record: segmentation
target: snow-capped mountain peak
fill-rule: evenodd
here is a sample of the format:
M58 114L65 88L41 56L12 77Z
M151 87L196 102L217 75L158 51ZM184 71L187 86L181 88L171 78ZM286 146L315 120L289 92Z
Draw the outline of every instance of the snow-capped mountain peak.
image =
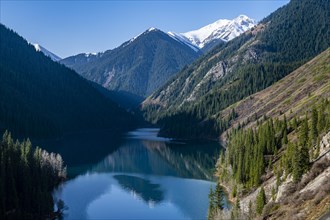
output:
M186 43L187 41L191 44L201 49L208 43L214 40L221 40L226 42L229 41L255 26L256 24L255 20L252 19L245 15L240 15L232 20L225 19L221 19L214 22L199 29L191 31L184 33L177 34L172 32L168 32L169 35L174 36L176 39Z
M38 44L31 44L34 46L35 50L39 52L40 51L46 56L50 57L52 60L57 62L58 61L62 59L63 58L61 58L53 53L49 51L43 47Z
M149 32L159 30L157 28L151 27L147 30Z

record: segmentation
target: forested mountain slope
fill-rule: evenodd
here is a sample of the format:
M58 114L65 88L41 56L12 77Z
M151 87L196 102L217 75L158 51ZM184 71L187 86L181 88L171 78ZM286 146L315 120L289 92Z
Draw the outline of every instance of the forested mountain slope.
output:
M236 114L236 117L231 121L231 125L228 130L234 127L240 126L249 127L254 126L258 119L260 119L265 116L274 118L285 114L288 119L290 119L296 115L299 115L310 109L313 104L321 99L330 97L330 48L329 48L313 59L297 69L273 85L238 102L230 106L214 116L217 117L226 118L233 110ZM222 137L225 139L227 133L223 133Z
M15 135L34 137L57 136L67 132L97 129L110 129L117 131L128 129L134 124L134 120L132 116L102 95L86 80L73 71L62 65L53 61L48 57L41 53L36 51L33 46L29 44L21 37L1 24L0 27L0 92L1 96L0 101L0 130L8 129Z
M124 43L120 46L112 50L105 51L104 53L92 54L80 54L63 59L61 63L75 70L85 78L95 82L111 90L127 92L142 97L146 97L161 86L184 66L191 63L203 53L197 51L185 44L176 40L159 29L151 28L138 36Z
M239 219L294 219L298 218L307 219L316 219L329 211L330 191L329 177L330 165L330 49L328 49L272 86L245 99L229 107L221 114L230 114L234 110L237 116L232 122L232 128L226 132L227 151L219 157L217 168L217 173L219 177L219 182L226 186L232 200L236 200L236 204L230 213L213 209L211 216L226 219L231 215Z
M330 34L329 30L330 16L328 12L330 9L327 0L293 0L288 4L279 9L260 22L256 27L229 42L225 45L221 45L213 50L208 54L182 70L179 74L160 89L145 100L142 106L146 118L153 122L161 121L164 128L171 131L168 135L177 135L178 129L173 128L173 118L180 114L188 115L191 120L185 120L183 127L189 128L194 127L235 102L267 87L285 76L304 63L330 46L329 38ZM185 137L190 134L180 134ZM211 123L212 128L215 123Z

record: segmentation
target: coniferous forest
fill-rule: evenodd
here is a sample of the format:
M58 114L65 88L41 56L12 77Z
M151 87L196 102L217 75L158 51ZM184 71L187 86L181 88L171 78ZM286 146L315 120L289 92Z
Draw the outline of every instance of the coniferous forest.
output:
M289 120L284 116L275 119L264 117L259 120L254 128L243 129L238 127L230 131L226 153L225 155L221 154L218 163L219 181L225 184L235 184L231 195L238 200L239 198L236 191L239 185L241 193L255 188L265 181L265 172L276 174L276 185L271 194L276 195L279 186L291 175L294 183L299 183L303 175L307 173L310 169L313 161L320 156L320 138L329 131L330 125L330 101L327 99L321 99L318 103L311 106L311 110L307 112L301 117L294 117ZM266 204L265 193L262 187L256 199L255 213L259 215L263 212L263 209Z
M53 61L40 52L36 52L33 46L28 44L26 40L21 37L1 24L0 29L1 38L0 45L1 50L0 53L0 92L1 96L0 103L0 130L10 130L13 134L25 137L36 137L40 138L49 137L57 137L69 132L99 129L109 129L115 132L124 131L134 127L136 123L134 117L116 104L104 96L96 89L92 85L92 83L84 79L73 71L62 65Z
M57 185L66 178L66 169L63 160L59 154L49 153L41 148L32 146L32 145L29 139L24 140L21 142L13 139L10 133L6 131L3 135L0 145L0 197L1 201L0 210L0 215L6 219L44 219L53 217L54 201L53 202L52 192L55 186Z
M210 219L314 219L330 216L330 184L328 178L330 166L330 0L290 0L266 17L259 18L259 23L243 14L232 20L221 19L200 29L178 34L150 28L117 47L97 53L81 53L62 59L51 52L58 60L48 55L44 47L36 47L17 33L1 23L0 28L0 144L0 219L114 219L173 218ZM208 29L225 22L204 39L212 41L212 49L200 47ZM226 38L218 38L222 32L226 34ZM121 27L124 32L131 28ZM32 144L39 143L43 148ZM60 0L59 6L65 6Z
M187 138L175 121L180 115L189 116L180 127L186 127L193 131L191 137L195 137L196 132L202 138L208 137L201 131L205 126L204 121L219 120L213 116L232 104L273 84L330 46L329 37L329 3L325 0L314 1L310 0L292 0L289 4L279 9L261 21L258 26L227 43L220 45L188 67L183 69L178 75L157 91L150 98L151 102L146 102L143 106L144 115L147 120L158 123L163 129L163 133L172 136ZM207 83L203 86L203 77L220 61L229 67L228 73L213 83ZM206 128L224 131L224 124L221 120ZM197 75L187 86L184 80L189 79L193 75ZM231 58L236 54L235 63L231 64ZM166 105L157 104L161 98ZM249 53L254 53L253 58L248 59ZM192 97L197 101L188 101ZM202 86L198 87L199 82Z

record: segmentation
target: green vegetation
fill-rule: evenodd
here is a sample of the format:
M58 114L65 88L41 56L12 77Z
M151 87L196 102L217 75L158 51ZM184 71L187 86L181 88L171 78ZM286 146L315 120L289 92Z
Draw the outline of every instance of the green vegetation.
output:
M223 202L224 198L224 192L221 186L218 181L214 192L211 186L211 189L210 187L209 199L208 218L209 219L213 219L219 211L223 210L224 206Z
M169 82L145 101L143 107L145 118L150 121L159 123L161 127L167 130L168 135L179 136L183 129L174 129L176 118L183 114L189 115L191 119L184 122L182 126L188 128L202 126L204 121L215 120L215 125L222 124L222 118L215 118L214 116L230 105L271 85L282 78L307 61L329 47L330 43L327 39L329 35L329 26L328 3L324 0L304 0L302 1L292 1L269 16L252 30L229 42L214 49L208 54L181 71L176 78ZM206 74L214 67L222 62L225 67L225 76L214 81L205 79ZM217 132L224 130L216 126ZM203 137L204 133L196 132Z
M33 46L28 44L28 42L14 32L6 28L4 25L0 24L0 33L1 37L0 46L0 92L1 96L0 103L0 131L8 129L16 135L23 137L36 137L59 136L69 132L98 129L111 129L115 131L119 131L131 128L135 123L132 116L102 95L93 87L92 83L87 81L71 70L43 55L42 52L36 52Z
M33 148L29 139L25 140L21 142L13 140L10 133L6 131L0 143L0 215L1 219L44 219L53 215L54 204L51 192L66 176L66 172L63 161L60 155L51 153L41 149L39 147ZM58 208L60 212L64 207L63 200Z
M223 131L227 129L230 125L230 121L234 119L237 115L233 109L228 118L222 119L209 118L205 120L198 118L193 114L184 112L176 114L170 117L162 118L158 123L163 126L159 134L162 136L168 136L174 138L183 138L192 139L197 138L195 139L202 138L212 138L216 136Z
M246 191L259 186L262 182L262 178L266 170L271 171L272 169L277 176L277 188L282 180L279 178L284 172L287 177L291 173L295 183L299 182L301 178L310 168L310 161L314 158L318 157L319 142L314 140L319 140L320 136L327 132L330 127L330 101L327 99L322 99L311 107L311 111L306 112L306 114L300 118L294 117L288 122L284 114L281 120L277 118L275 120L264 117L263 121L258 121L257 126L253 128L237 128L232 130L229 136L225 159L219 160L220 180L227 182L234 180L235 183L242 185ZM256 206L256 212L260 215L266 202L263 187L257 197ZM272 188L273 200L277 189ZM228 175L228 170L231 170L232 175ZM236 190L236 184L233 189Z
M261 214L266 203L266 197L265 192L263 187L262 186L257 196L256 203L256 210L257 214L261 215L259 214Z
M129 41L114 49L106 51L101 54L85 56L85 54L81 54L63 59L60 62L75 70L85 78L104 86L110 90L126 92L143 97L147 96L163 85L176 73L186 65L190 64L201 55L201 52L196 52L188 46L177 41L161 31L156 30L143 33L133 41Z
M303 173L308 172L310 159L313 152L311 152L311 141L319 138L319 134L323 134L330 125L330 105L328 99L324 99L314 106L312 112L306 114L303 120L299 120L293 117L289 124L284 115L282 120L276 119L267 119L263 122L259 122L259 125L255 128L249 128L247 129L239 128L232 130L228 141L228 145L226 153L226 159L219 166L230 166L232 169L233 177L237 183L242 184L247 188L251 188L259 185L263 174L268 164L272 164L282 146L287 148L286 153L282 160L282 164L287 174L292 173L295 181L299 181ZM297 140L293 142L288 141L288 135L297 136ZM315 124L321 124L321 120L325 125L320 125L319 130ZM322 114L322 119L317 119L316 115ZM314 125L315 129L308 129Z

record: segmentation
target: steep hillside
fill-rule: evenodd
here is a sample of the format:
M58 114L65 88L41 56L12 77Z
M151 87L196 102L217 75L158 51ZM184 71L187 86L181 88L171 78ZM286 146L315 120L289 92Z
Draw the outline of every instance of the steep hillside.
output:
M201 55L201 51L196 51L187 45L176 40L167 34L155 28L151 28L147 31L116 48L103 53L93 54L81 54L63 59L61 63L75 70L85 78L93 81L111 90L128 92L143 97L147 96L160 87L184 66L192 62Z
M226 187L232 199L238 201L231 212L218 212L214 217L225 219L233 215L240 219L297 219L316 219L329 211L330 191L329 177L330 167L330 73L330 48L325 51L272 86L245 99L229 107L221 113L222 118L234 111L237 117L232 120L230 129L223 135L227 143L227 151L220 158L217 165L217 174L221 183ZM259 199L263 193L263 199Z
M236 114L236 118L231 121L231 125L228 130L239 125L249 127L255 125L256 121L264 116L275 118L283 114L289 119L296 115L299 115L310 109L311 106L320 99L330 97L330 48L319 55L273 85L238 102L228 107L219 114L216 115L216 117L226 118L234 110ZM223 133L222 137L225 139L227 133Z
M1 96L0 101L0 130L10 129L15 135L24 136L35 137L58 136L64 133L84 130L101 129L111 129L115 131L120 131L130 128L135 123L132 116L102 95L93 87L91 83L79 76L78 74L64 66L53 61L42 53L36 51L34 47L21 37L1 24L0 29L1 38L0 43L0 92Z
M220 45L208 54L182 70L177 76L145 100L142 107L148 120L156 122L162 119L164 128L172 127L170 118L178 114L188 114L195 118L194 128L202 121L211 117L218 112L239 100L265 88L287 75L302 64L326 49L330 46L329 37L329 4L324 0L305 0L301 1L292 0L289 4L279 9L262 21L254 28L224 45ZM171 135L175 135L175 129L172 130Z

